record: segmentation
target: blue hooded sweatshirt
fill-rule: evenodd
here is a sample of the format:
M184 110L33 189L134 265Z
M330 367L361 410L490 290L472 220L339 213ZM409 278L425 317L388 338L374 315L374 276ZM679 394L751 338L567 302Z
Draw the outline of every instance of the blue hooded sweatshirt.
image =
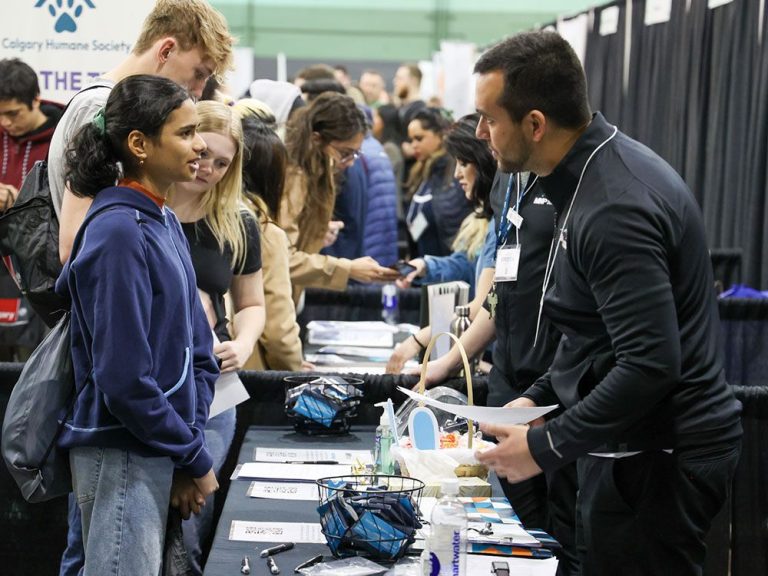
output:
M205 476L212 464L203 436L218 370L212 351L212 334L199 300L187 243L176 216L133 188L113 187L99 191L88 213L100 212L80 230L74 251L57 281L57 292L72 297L71 326L72 351L77 397L73 412L67 419L59 443L64 448L91 446L127 449L151 456L167 456L193 477Z

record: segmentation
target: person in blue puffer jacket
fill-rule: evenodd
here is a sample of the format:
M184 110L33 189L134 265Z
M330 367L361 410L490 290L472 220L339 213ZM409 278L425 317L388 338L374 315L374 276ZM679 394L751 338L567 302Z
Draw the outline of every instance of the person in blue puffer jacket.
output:
M398 240L397 223L397 187L392 164L381 143L369 132L363 142L362 149L362 165L365 169L367 178L367 208L363 241L363 255L369 256L386 265L394 264L398 257L397 244Z
M74 495L81 513L86 575L111 573L160 574L169 504L195 509L218 487L203 433L219 370L212 352L212 336L198 294L188 246L177 217L163 204L173 183L194 180L205 144L196 131L199 116L187 92L173 81L155 76L135 75L116 83L104 108L75 137L66 157L67 179L74 193L94 198L71 255L57 282L58 293L71 296L71 337L76 401L64 424L59 443L69 450ZM175 468L186 471L193 481L182 487L172 485Z
M365 106L358 106L364 112L369 130L362 143L360 157L356 163L344 171L343 180L334 208L334 219L344 221L344 226L339 232L336 242L321 252L325 254L352 259L368 255L384 265L394 264L397 260L397 191L395 177L391 162L383 147L370 131L373 121L371 110Z

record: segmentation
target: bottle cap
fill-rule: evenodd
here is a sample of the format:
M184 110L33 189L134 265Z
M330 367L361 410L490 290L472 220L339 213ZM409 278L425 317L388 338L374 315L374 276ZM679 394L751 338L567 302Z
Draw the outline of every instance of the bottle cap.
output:
M389 419L387 413L387 402L380 402L373 404L377 407L381 407L383 411L380 417L380 425L386 426L390 425Z
M468 317L470 313L470 307L467 305L456 305L454 311L456 316L466 316Z
M457 496L459 493L459 482L457 478L447 479L442 480L441 485L441 492L443 496Z

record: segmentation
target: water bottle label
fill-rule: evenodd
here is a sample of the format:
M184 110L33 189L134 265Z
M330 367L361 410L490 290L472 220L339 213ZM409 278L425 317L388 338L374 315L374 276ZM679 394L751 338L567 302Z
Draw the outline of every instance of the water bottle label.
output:
M431 549L429 555L430 563L429 572L430 576L463 576L462 571L462 532L447 526L433 526L431 535L429 540Z

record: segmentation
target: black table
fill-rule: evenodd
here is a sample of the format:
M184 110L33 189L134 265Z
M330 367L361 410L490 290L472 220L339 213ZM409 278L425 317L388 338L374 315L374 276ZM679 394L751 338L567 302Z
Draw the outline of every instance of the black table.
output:
M229 534L232 520L253 521L306 522L320 523L315 502L252 498L246 494L252 479L238 479L231 481L226 499L203 576L236 576L239 572L242 559L246 554L250 559L252 576L269 575L265 560L259 557L259 551L279 543L229 541ZM291 427L262 427L254 426L247 430L238 458L238 463L253 461L253 454L256 447L312 448L322 445L352 449L373 449L375 427L369 426L355 426L349 436L311 437L296 434ZM274 557L283 575L293 574L294 567L313 556L320 554L331 557L330 549L324 544L297 544L294 549L278 554Z

